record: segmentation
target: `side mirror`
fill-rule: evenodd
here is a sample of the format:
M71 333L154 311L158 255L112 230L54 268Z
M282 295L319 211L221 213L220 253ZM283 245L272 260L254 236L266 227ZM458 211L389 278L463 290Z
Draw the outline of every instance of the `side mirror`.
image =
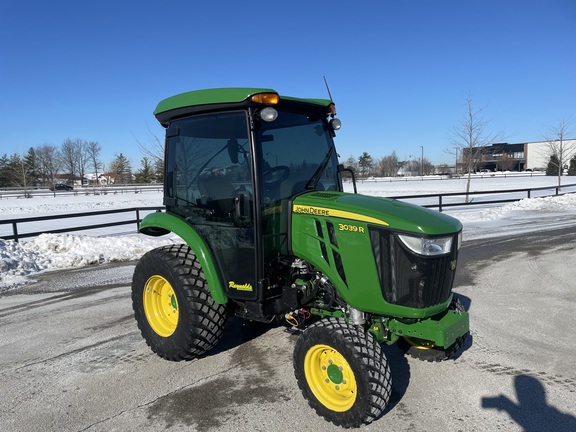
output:
M350 168L345 168L343 164L339 164L338 167L338 172L340 173L344 172L348 172L351 176L353 187L354 193L357 194L357 190L355 174L353 170Z

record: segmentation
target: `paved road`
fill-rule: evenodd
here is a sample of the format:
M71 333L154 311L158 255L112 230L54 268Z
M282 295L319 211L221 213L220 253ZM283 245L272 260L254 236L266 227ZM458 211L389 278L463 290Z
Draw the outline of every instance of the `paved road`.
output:
M231 319L222 342L211 356L192 362L166 362L149 351L138 331L132 315L129 284L134 264L90 268L42 275L36 284L0 296L0 431L199 431L340 430L315 415L299 392L293 375L291 358L295 337L282 327L272 328ZM467 242L461 252L457 289L471 313L472 337L460 358L435 365L404 357L395 346L385 348L393 373L393 398L385 415L363 431L576 431L576 345L574 339L576 324L576 233L572 230L558 230L524 236Z

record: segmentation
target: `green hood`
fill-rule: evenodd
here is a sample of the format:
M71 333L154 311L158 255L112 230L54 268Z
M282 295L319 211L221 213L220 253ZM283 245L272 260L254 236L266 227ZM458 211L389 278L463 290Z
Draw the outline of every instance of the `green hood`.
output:
M332 216L387 227L394 230L427 235L439 235L456 233L462 229L462 225L457 219L430 209L393 199L338 192L314 191L299 196L294 200L292 209L294 213L315 215L328 217Z

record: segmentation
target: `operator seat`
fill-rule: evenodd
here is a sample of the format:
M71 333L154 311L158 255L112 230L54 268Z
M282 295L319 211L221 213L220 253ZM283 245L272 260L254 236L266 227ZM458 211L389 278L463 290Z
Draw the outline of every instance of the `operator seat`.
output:
M234 210L235 188L225 176L221 175L210 175L208 176L204 176L198 179L198 188L202 197L202 201L209 209L226 214L229 214Z

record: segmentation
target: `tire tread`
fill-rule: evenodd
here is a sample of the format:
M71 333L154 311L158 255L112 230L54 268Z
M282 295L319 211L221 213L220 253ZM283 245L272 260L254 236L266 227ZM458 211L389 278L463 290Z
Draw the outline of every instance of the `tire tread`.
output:
M132 288L132 296L133 306L138 326L147 343L154 352L163 358L174 361L189 360L199 357L213 348L222 336L226 317L226 307L215 302L211 295L200 265L195 255L186 244L165 246L151 251L144 255L136 266ZM181 297L185 301L186 305L180 305L180 313L187 313L186 319L179 320L189 323L188 328L178 328L173 336L169 337L172 343L168 343L153 332L148 323L143 311L142 290L150 272L156 270L170 272L173 280L177 286L172 286L175 290L179 289Z
M366 333L362 328L348 325L344 320L330 317L319 321L309 327L298 340L294 354L294 369L299 387L309 404L318 414L336 425L349 428L371 423L382 415L391 395L391 375L387 360L380 346L370 333ZM316 343L324 343L328 340L334 340L339 338L344 344L348 352L352 354L353 360L359 367L361 376L357 376L356 380L364 380L367 388L367 394L359 396L354 406L347 411L342 413L333 412L321 404L312 393L307 383L303 370L303 360L308 348Z

